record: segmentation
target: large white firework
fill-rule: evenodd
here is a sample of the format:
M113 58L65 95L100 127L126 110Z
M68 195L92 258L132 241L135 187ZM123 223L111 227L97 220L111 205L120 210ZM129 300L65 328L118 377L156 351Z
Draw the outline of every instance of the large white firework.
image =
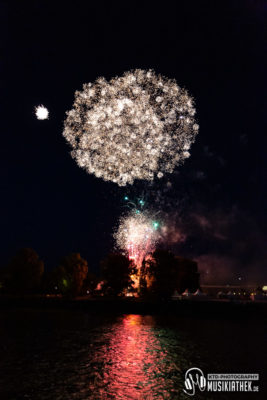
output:
M120 219L120 223L114 235L117 247L125 252L134 262L137 267L140 268L143 260L148 254L152 253L155 248L157 243L160 239L159 222L154 219L148 212L137 212L136 210L132 210L131 212Z
M198 131L198 126L194 120L195 111L193 99L188 94L186 90L179 87L175 81L156 74L153 70L137 70L125 72L122 77L113 78L108 82L102 77L97 79L94 84L90 83L83 85L83 90L75 92L75 99L72 110L68 111L64 126L63 134L73 149L71 153L77 164L88 172L107 181L111 181L121 186L133 183L135 179L153 180L156 175L159 179L166 173L171 173L174 168L190 156L189 149Z

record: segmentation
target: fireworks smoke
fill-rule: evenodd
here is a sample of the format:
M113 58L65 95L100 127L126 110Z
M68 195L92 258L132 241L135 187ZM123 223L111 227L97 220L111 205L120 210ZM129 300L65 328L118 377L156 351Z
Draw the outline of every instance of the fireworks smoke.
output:
M159 223L148 214L148 212L137 213L133 209L129 214L121 218L119 226L117 230L114 234L118 248L119 248L129 255L129 258L133 260L139 269L144 258L155 249L156 245L160 238L159 227Z
M49 112L47 108L42 105L38 105L40 106L35 107L35 114L38 120L44 120L49 118Z
M166 173L171 173L174 168L190 156L189 149L198 131L198 127L194 119L195 112L193 100L188 94L186 90L180 88L174 80L170 80L160 75L156 75L154 71L135 70L126 73L121 77L112 78L109 82L101 77L93 84L89 83L83 85L83 90L75 92L75 101L65 120L63 134L66 139L73 149L71 153L77 164L88 172L107 181L111 181L121 186L132 183L137 179L148 180L152 181L156 175L159 179Z

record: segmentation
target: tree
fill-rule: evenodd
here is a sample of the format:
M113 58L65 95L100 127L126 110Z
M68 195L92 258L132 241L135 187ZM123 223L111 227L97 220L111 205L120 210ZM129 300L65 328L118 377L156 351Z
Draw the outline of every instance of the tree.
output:
M147 291L147 286L146 271L145 260L143 260L140 270L139 285L138 292L140 297L144 297L147 295L148 289Z
M82 289L84 294L88 294L88 291L90 295L95 293L95 290L98 282L97 278L95 274L91 272L88 272L87 276L83 283L83 289Z
M102 275L104 282L103 289L107 294L116 295L122 293L124 289L131 289L131 285L133 282L130 276L136 273L135 267L134 267L132 262L125 256L121 254L117 253L110 253L101 263L101 269Z
M60 286L62 289L62 285L65 289L63 288L63 294L68 292L75 296L76 295L80 294L85 279L86 279L88 271L88 264L86 260L82 258L79 253L72 253L62 259L58 268L57 273L59 277L60 281Z
M61 266L56 267L46 274L45 273L44 285L45 291L47 291L50 293L54 293L67 294L71 292L71 278L63 266L59 265Z
M11 260L7 266L6 271L6 284L8 289L14 292L19 293L24 293L33 292L39 290L41 281L44 271L44 263L39 258L38 254L31 248L21 248Z
M150 293L156 297L163 299L170 298L174 291L176 287L177 275L177 269L174 254L166 250L156 250L152 255L149 265L148 271L150 284Z
M174 254L167 250L156 250L152 255L152 257L144 262L141 269L140 284L140 294L142 295L148 294L161 299L166 299L170 298L175 290L182 292L186 289L190 291L195 291L199 286L199 276L196 262L195 261L175 256Z
M177 285L176 290L177 288L178 292L182 293L187 289L191 292L195 292L199 287L199 279L198 266L197 262L193 261L193 260L180 257L176 256L175 258L177 267L177 276L176 281Z

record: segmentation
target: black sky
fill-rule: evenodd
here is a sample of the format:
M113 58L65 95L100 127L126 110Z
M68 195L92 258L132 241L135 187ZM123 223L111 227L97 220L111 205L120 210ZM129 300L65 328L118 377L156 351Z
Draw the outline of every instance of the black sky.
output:
M176 6L164 1L161 5L139 6L134 2L121 5L115 2L98 2L96 6L84 1L70 3L43 1L16 2L0 1L1 57L1 184L1 252L3 265L19 247L33 247L45 261L48 268L56 264L61 256L74 251L80 252L95 268L100 258L112 248L112 231L122 211L121 200L127 191L88 175L76 165L70 156L68 146L61 135L65 113L72 106L75 90L80 90L84 82L92 82L99 76L112 77L134 68L152 68L157 72L174 79L195 97L200 132L192 149L191 158L169 178L172 188L166 192L166 199L161 208L173 203L173 216L177 215L176 227L184 231L187 240L173 248L178 252L198 258L210 256L230 260L238 271L257 265L257 270L264 274L266 261L262 247L266 242L266 179L267 175L265 98L266 36L266 1L195 1L174 2ZM50 110L50 119L46 121L35 120L34 107L42 103ZM247 241L252 250L243 261L244 250L234 248ZM130 193L140 194L140 184L130 189ZM206 219L210 225L202 227L200 217ZM161 182L163 194L166 181ZM215 231L224 232L216 236Z

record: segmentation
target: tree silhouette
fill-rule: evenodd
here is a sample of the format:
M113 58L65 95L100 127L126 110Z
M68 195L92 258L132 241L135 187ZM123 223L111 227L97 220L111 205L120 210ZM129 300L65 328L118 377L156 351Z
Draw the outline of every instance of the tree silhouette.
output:
M162 299L170 298L172 294L176 287L177 270L175 260L174 254L166 250L157 250L152 254L152 258L149 262L149 267L148 272L150 276L150 293L155 296Z
M132 280L130 276L136 272L136 271L131 261L125 256L121 254L117 253L110 253L101 263L101 269L102 275L104 282L103 289L106 294L117 295L123 292L124 289L131 289Z
M195 292L199 287L199 278L198 267L197 262L193 261L193 260L180 257L175 257L177 268L177 277L176 281L177 285L176 290L177 288L178 292L182 293L187 289L191 292Z
M83 283L87 276L88 270L88 264L86 260L82 258L79 253L72 253L62 259L58 268L57 273L61 280L60 283L60 287L64 286L63 292L68 292L75 296L81 293L81 290L83 286Z
M21 248L11 260L7 266L5 273L7 289L13 292L18 293L29 293L34 292L40 289L40 285L44 270L44 263L39 258L38 254L31 248Z
M95 292L96 287L98 282L98 280L95 274L91 272L88 271L86 278L83 282L83 289L82 289L84 294L88 294L86 293L89 292L89 294L94 294Z
M46 274L45 273L44 285L45 291L51 292L54 293L67 294L71 292L71 277L66 271L64 267L60 265L60 266L56 267Z
M140 282L140 295L144 295L148 294L161 299L169 299L175 290L182 292L186 289L190 291L195 291L199 286L199 276L197 268L197 263L191 260L175 256L174 254L167 250L158 249L153 253L151 258L143 262L141 269Z

